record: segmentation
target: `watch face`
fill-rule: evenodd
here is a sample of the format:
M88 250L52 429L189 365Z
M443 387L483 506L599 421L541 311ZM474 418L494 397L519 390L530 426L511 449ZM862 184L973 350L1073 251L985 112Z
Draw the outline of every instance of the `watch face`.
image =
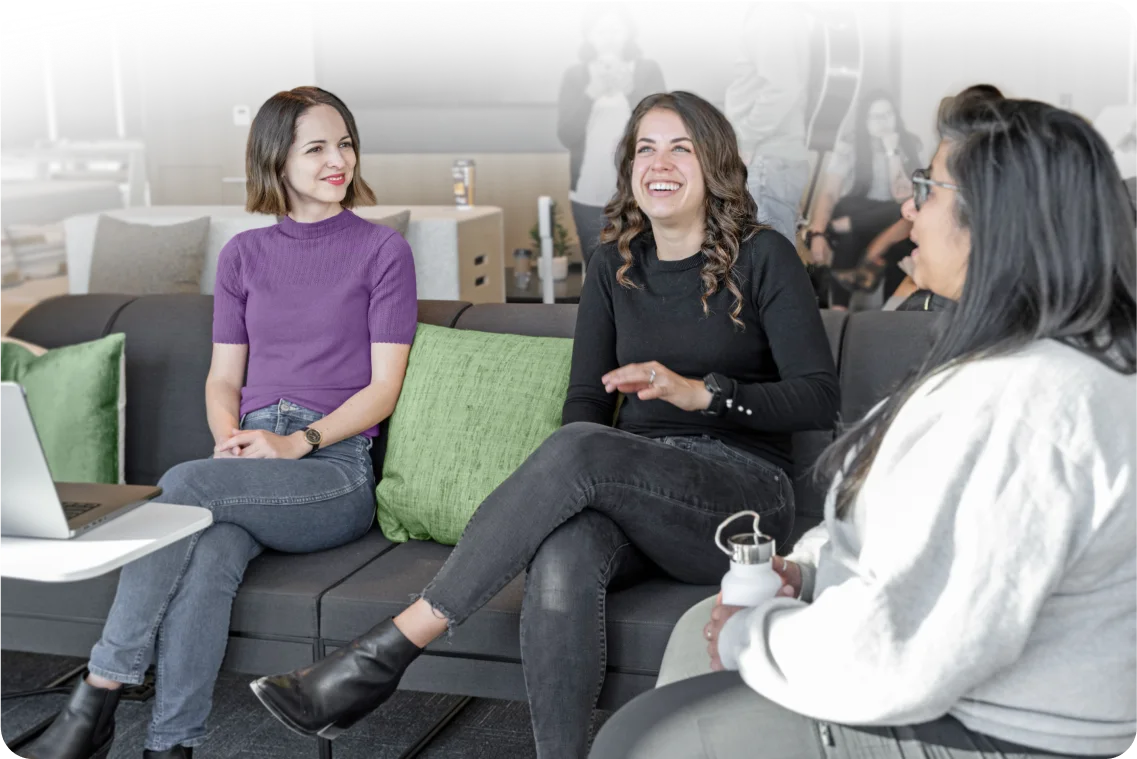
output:
M319 431L310 428L305 430L305 437L308 443L312 445L318 445L321 441L322 437Z

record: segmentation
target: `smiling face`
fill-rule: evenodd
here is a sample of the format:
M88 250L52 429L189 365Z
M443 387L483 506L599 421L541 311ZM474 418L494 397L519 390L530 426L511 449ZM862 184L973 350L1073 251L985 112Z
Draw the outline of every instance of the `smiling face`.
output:
M353 177L357 159L347 126L339 112L330 105L316 105L308 109L295 121L295 135L284 166L283 177L290 209L317 208L324 206L339 206L343 201Z
M596 52L598 58L605 59L617 59L622 57L629 37L629 33L623 16L618 13L610 11L597 18L587 33L587 40Z
M646 113L638 125L631 177L632 192L638 206L654 225L681 227L703 224L706 192L703 171L692 139L681 117L673 110L662 108L654 108Z
M903 215L914 224L909 238L918 246L912 255L913 267L912 277L917 286L953 300L959 300L966 276L971 246L970 230L958 224L955 204L959 201L958 191L932 184L927 198L917 212L912 198L903 204ZM939 144L930 169L930 178L934 181L953 185L957 183L946 168L952 145L946 141Z

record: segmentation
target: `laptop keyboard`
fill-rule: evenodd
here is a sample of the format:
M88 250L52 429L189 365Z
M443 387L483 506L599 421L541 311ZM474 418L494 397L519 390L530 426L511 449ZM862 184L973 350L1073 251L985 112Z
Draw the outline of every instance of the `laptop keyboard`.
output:
M101 505L100 503L82 502L72 502L64 501L62 504L66 518L69 520L73 519Z

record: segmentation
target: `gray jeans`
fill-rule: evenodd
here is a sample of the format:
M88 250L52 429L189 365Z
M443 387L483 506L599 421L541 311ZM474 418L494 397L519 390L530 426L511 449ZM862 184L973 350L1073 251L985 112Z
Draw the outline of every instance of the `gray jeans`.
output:
M375 513L374 476L369 454L370 440L360 435L326 447L300 460L205 459L182 463L169 470L160 481L162 502L202 506L212 511L214 523L207 529L125 566L100 641L92 649L89 668L92 673L127 685L141 683L152 660L156 671L156 695L145 747L159 752L179 744L191 747L204 741L214 686L227 644L232 603L248 563L265 548L284 552L303 553L328 549L359 538L371 528ZM282 399L279 403L250 413L242 419L242 429L263 429L287 436L323 416Z
M1044 759L1068 756L1022 746L972 731L951 716L916 725L892 727L855 727L818 722L773 703L749 688L736 672L719 672L677 682L639 696L614 715L601 730L589 756L595 759L690 759L728 757L755 759L906 759L910 757L936 757L940 759Z
M769 225L796 244L797 225L800 214L799 208L809 175L809 160L791 160L758 154L752 159L748 169L748 189L758 207L758 221Z

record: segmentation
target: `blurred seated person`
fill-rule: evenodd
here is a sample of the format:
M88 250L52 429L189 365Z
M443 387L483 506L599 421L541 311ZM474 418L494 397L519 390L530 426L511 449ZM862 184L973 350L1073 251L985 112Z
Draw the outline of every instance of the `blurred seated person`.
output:
M901 205L912 193L910 178L913 171L923 165L919 139L904 127L892 97L883 91L876 91L860 101L851 139L841 139L834 151L806 233L806 241L814 263L831 265L833 271L830 299L832 308L847 309L853 289L874 290L883 274L885 281L885 297L889 296L905 275L895 266L913 248L901 226ZM880 242L870 251L875 255L870 266L856 271L878 238Z

